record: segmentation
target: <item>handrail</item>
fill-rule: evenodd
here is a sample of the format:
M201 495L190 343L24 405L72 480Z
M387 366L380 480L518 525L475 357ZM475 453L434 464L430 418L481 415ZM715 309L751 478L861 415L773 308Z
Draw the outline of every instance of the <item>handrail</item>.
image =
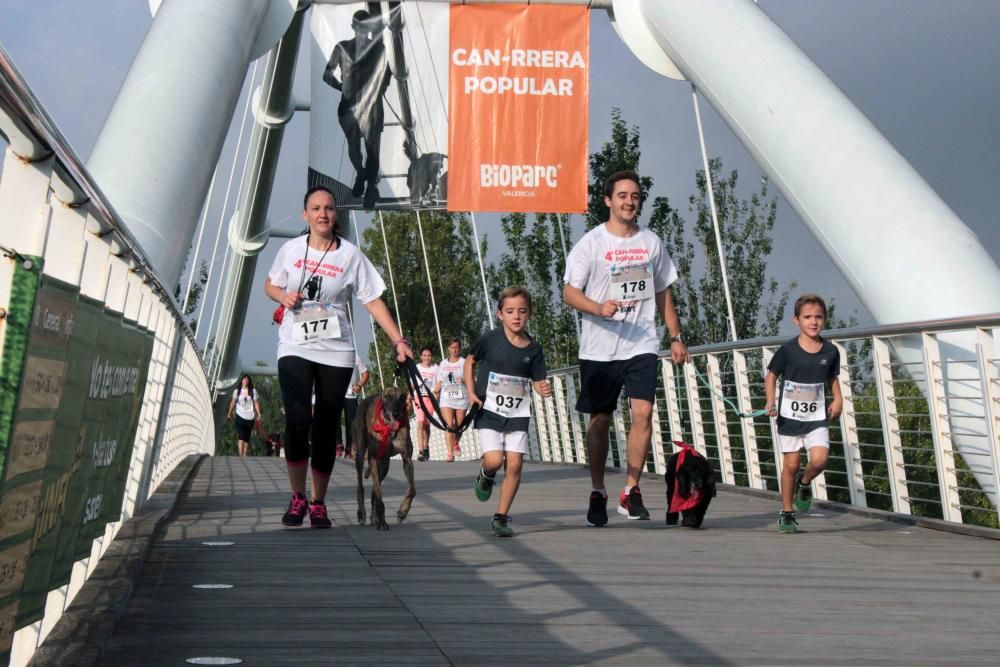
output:
M1000 327L1000 313L958 317L912 322L829 330L824 332L824 337L832 341L846 341L873 336L881 337L925 333L942 333L948 331L981 327ZM781 335L694 346L688 349L692 355L711 354L754 348L779 346L791 338L792 334ZM572 365L551 370L550 375L577 370L579 365ZM657 353L659 358L670 358L670 350L661 350Z
M113 232L131 256L135 271L154 284L154 289L173 314L192 345L198 350L193 333L174 298L172 289L164 286L152 269L147 257L80 158L36 97L4 48L0 44L0 113L0 135L13 144L8 133L29 131L32 135L22 137L38 148L32 154L19 156L29 161L37 161L52 156L64 175L72 180L67 186L78 188L84 197L65 203L69 206L91 205L102 226L100 231L94 230L99 237ZM3 125L4 114L15 124L12 128ZM199 352L204 367L204 360Z

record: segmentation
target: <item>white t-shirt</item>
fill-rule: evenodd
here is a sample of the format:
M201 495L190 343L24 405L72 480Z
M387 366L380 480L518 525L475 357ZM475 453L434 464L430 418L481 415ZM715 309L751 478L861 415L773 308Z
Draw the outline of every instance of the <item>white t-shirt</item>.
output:
M236 402L235 412L237 416L247 420L253 420L256 415L254 402L259 400L257 391L254 389L251 396L250 391L242 386L233 391L233 398Z
M437 376L439 371L439 367L436 363L428 367L418 362L417 366L419 373L428 392L432 392L437 380Z
M305 268L303 262L307 246L307 235L288 240L279 250L268 275L272 284L286 290L298 290L301 283L305 304L330 304L333 312L331 326L339 326L339 336L301 342L296 341L293 331L295 311L287 310L279 330L278 358L295 356L326 365L350 368L354 366L355 348L347 307L352 294L363 304L368 304L381 296L387 287L374 266L354 244L342 239L339 248L333 248L323 257L324 251L309 247Z
M659 342L655 323L656 309L654 294L664 290L677 279L676 269L657 235L645 228L628 237L614 236L603 223L588 232L573 248L568 256L564 281L582 291L589 298L599 303L612 299L623 301L622 309L609 319L583 312L579 358L598 361L626 360L641 354L658 352Z
M360 383L361 374L368 372L368 368L363 361L360 356L356 356L356 360L354 370L352 374L351 380L344 398L352 399L357 397L353 390L355 385Z
M455 409L465 409L469 407L469 402L464 383L464 370L465 358L461 357L457 362L452 362L446 359L440 363L436 381L441 383L441 392L438 403L443 407L447 407Z

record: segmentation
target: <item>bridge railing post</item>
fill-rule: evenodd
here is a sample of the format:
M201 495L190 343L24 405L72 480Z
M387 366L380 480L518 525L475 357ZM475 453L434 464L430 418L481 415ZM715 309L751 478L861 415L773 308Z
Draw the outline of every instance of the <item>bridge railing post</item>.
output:
M873 339L873 362L883 434L888 481L892 500L893 511L905 514L911 514L910 501L898 419L898 407L895 393L890 353L888 341L884 337L876 336Z
M755 425L752 421L745 419L740 419L740 426L744 449L749 488L762 489L766 488L762 480L759 460ZM737 405L743 414L753 411L750 390L750 385L745 354L742 350L734 350L733 355L734 381L736 386Z
M859 436L856 419L856 414L850 367L850 360L847 347L839 342L834 344L840 353L841 363L838 376L843 400L843 407L840 417L840 426L847 486L851 504L860 507L867 507L867 501L863 469L861 461L862 456L859 444Z
M776 419L769 419L768 424L770 432L774 466L775 486L776 490L780 491L781 487L781 473L783 457L778 436L777 423ZM761 377L766 377L768 367L774 355L776 348L772 347L763 347Z
M949 417L949 408L947 396L943 395L943 368L937 338L925 332L922 336L923 361L926 384L927 401L932 440L934 447L938 484L943 518L947 521L958 523L963 522L956 470L956 462Z
M986 419L986 430L992 468L993 489L996 497L1000 497L1000 359L998 359L996 341L987 327L978 327L976 347Z
M710 394L716 442L719 453L719 459L722 481L728 484L735 484L734 468L730 440L726 405L720 397L724 396L721 378L721 371L718 356L710 353L706 355L709 384L712 390Z

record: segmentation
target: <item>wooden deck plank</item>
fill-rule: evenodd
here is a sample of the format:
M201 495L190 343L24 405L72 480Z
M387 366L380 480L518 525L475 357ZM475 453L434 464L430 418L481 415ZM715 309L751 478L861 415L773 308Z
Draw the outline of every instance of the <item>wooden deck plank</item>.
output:
M582 525L590 482L585 470L569 466L528 465L513 513L516 537L505 541L490 536L487 525L496 502L478 503L471 492L475 464L418 464L417 497L409 518L400 526L392 516L405 488L398 463L386 483L389 533L355 525L354 469L337 462L329 504L334 530L282 529L279 519L288 500L282 460L218 458L205 460L144 566L128 608L106 648L104 664L176 664L196 655L236 656L249 665L301 664L509 664L513 662L557 664L792 665L823 664L994 664L1000 651L1000 543L819 509L799 518L803 533L779 536L774 528L777 507L768 500L723 492L712 506L704 531L663 526L663 481L648 478L642 486L653 521L632 523L613 513L608 528L593 530ZM194 583L229 583L231 590L196 590ZM232 540L234 546L210 547L202 542Z

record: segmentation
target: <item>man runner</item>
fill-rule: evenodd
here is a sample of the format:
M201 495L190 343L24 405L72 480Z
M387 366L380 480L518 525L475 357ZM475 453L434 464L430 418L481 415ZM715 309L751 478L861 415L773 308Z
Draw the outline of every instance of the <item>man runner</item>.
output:
M649 451L656 381L658 340L654 315L659 312L670 334L672 360L683 364L691 359L681 338L680 323L667 286L678 278L675 266L655 234L638 226L637 218L642 199L638 174L633 171L618 171L605 182L605 203L611 212L608 221L587 233L574 247L567 258L563 301L583 314L579 356L581 385L576 411L591 414L586 435L592 487L586 524L597 528L608 522L604 474L609 445L609 428L623 385L630 400L631 427L627 439L627 482L620 495L618 512L631 520L649 520L638 484Z

